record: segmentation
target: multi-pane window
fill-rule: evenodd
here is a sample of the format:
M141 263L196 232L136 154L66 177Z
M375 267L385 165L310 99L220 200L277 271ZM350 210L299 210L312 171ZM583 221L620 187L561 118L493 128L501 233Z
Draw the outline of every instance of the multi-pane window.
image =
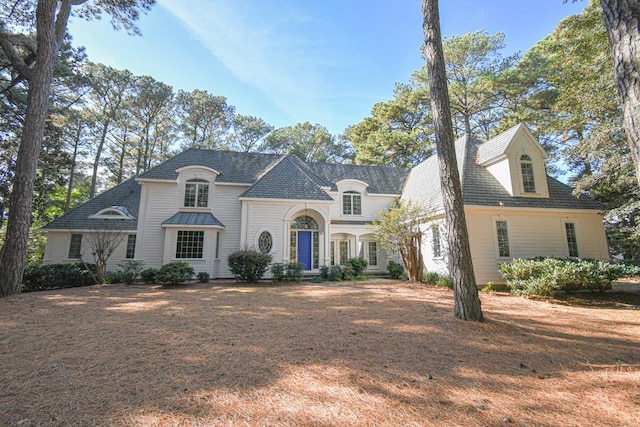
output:
M81 257L82 234L72 234L71 237L68 255L68 259L77 259Z
M339 243L340 259L340 264L342 265L346 264L346 263L349 258L349 242L347 241L340 241Z
M347 191L343 193L343 215L362 215L361 195L360 193L353 191Z
M520 159L521 163L521 168L523 183L523 189L525 193L536 193L533 166L530 156L526 155L522 155Z
M135 255L136 234L129 234L127 240L126 254L125 258L128 259L133 259Z
M209 182L205 180L199 179L193 179L187 181L185 187L184 207L207 207L208 205Z
M176 251L176 258L203 258L204 231L178 231Z
M565 228L567 240L569 255L571 257L579 257L578 251L578 247L575 228L575 223L565 223Z
M330 248L330 253L331 265L335 265L335 241L331 241Z
M315 231L313 232L312 233L312 268L315 268L314 269L319 267L319 232Z
M271 252L273 245L273 239L271 234L267 231L263 231L259 236L258 239L258 247L259 251L266 254Z
M498 242L498 247L499 257L510 257L510 253L508 236L507 223L506 221L496 221L497 238Z
M441 240L440 230L438 225L434 224L431 228L432 232L432 247L433 257L436 258L442 257Z
M368 262L370 266L377 266L377 244L374 240L373 242L368 242Z

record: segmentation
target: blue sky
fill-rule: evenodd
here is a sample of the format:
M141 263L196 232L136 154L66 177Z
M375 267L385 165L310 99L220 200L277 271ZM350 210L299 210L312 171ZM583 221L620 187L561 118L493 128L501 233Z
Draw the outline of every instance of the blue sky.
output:
M419 51L423 40L421 8L419 0L170 0L158 0L158 5L138 22L144 36L137 37L114 31L107 21L86 22L73 17L68 28L76 46L85 46L90 60L130 71L137 75L147 75L181 90L203 89L215 95L221 95L242 114L258 116L276 127L288 126L303 121L324 125L334 134L342 133L346 126L357 123L368 115L374 103L391 99L395 82L406 82L411 74L424 64ZM586 1L565 3L561 0L441 0L440 7L442 32L445 37L483 29L492 34L503 32L506 37L505 55L517 52L524 53L538 41L551 33L562 18L580 12L586 5Z

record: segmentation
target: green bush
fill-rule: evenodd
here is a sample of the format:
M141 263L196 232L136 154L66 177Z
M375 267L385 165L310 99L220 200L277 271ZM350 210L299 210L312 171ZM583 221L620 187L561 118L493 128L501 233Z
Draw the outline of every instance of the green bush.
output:
M156 272L155 279L160 283L174 285L183 283L189 280L193 277L194 273L193 267L186 262L181 261L179 262L172 262L164 265Z
M141 271L140 274L141 279L146 283L154 283L156 280L156 276L158 272L158 270L154 268L148 268Z
M238 280L249 282L254 282L262 278L272 260L272 256L252 249L245 249L241 250L238 250L230 254L227 261L231 271Z
M302 280L303 274L303 264L295 262L296 263L274 263L271 267L272 278L274 282L298 282Z
M104 283L107 284L112 284L123 283L123 273L120 271L107 271L104 276Z
M198 282L202 283L206 283L210 281L210 276L208 272L198 272L196 276L198 280Z
M640 270L636 267L590 259L568 258L539 257L532 259L515 259L509 263L498 264L498 267L512 293L516 295L531 295L550 296L559 291L574 292L579 290L604 291L611 288L611 282L621 277L638 274Z
M451 276L447 275L440 275L437 281L436 282L436 286L445 287L450 288L448 289L453 289L453 280Z
M127 261L118 265L122 268L121 279L122 283L127 285L131 285L138 277L141 273L144 263L140 261Z
M346 261L345 266L350 266L353 272L352 275L355 278L364 278L364 271L368 264L366 260L362 258L357 257L355 258L351 258ZM348 281L349 279L344 278Z
M343 276L343 272L340 265L333 265L331 266L322 266L320 269L320 278L324 281L341 281Z
M387 266L388 274L389 272L389 277L392 279L399 279L401 278L403 273L404 273L404 266L400 263L398 263L393 260L389 260Z
M440 274L436 272L430 272L426 271L423 276L423 282L429 284L433 285L437 285L438 281L440 278Z
M341 266L342 274L342 279L347 281L352 280L353 280L355 276L355 272L352 266L348 264L344 264L346 265Z
M95 282L89 268L95 276L96 268L94 264L89 264L85 265L77 263L71 264L58 264L36 265L30 265L25 268L23 277L23 281L21 291L26 292L75 287L93 285Z

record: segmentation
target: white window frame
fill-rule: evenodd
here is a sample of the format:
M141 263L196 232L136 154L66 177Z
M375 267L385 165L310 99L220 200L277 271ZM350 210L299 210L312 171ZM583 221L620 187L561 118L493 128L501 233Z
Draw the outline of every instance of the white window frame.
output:
M181 260L201 260L205 259L205 248L206 232L203 230L193 230L185 229L183 230L176 230L175 239L174 255L175 255L174 259ZM201 257L183 257L179 256L178 245L180 233L202 233Z
M185 181L182 202L182 206L185 208L208 208L209 203L210 191L211 190L210 181L204 179L198 178L192 178ZM195 185L195 197L193 206L187 205L186 201L187 193L187 187L191 185ZM207 196L204 205L199 205L199 195L202 187L207 187Z
M262 253L271 254L274 252L276 240L274 234L271 230L267 229L260 229L257 233L255 239L255 247L258 251L262 252L260 247L260 237L261 237L263 233L267 233L270 235L271 239L271 247L269 251L268 252L264 252Z
M440 231L440 225L437 223L431 225L432 249L432 254L434 259L443 259L442 242L442 234ZM436 246L438 250L436 255ZM437 236L437 241L436 239Z
M519 164L519 168L520 180L522 187L522 193L525 195L533 195L538 194L535 176L535 172L534 163L531 157L527 154L522 154L518 160ZM524 165L529 165L531 169L530 171L533 188L533 191L527 191L527 187L525 181ZM523 157L527 157L524 160Z
M571 220L562 221L562 227L564 235L565 242L567 249L568 256L578 258L580 257L580 250L577 236L578 232L576 222ZM567 224L573 224L573 229L575 241L575 247L577 254L575 255L571 255L571 250L569 241L569 237L567 233Z
M496 258L505 260L514 258L513 257L512 242L509 235L509 222L507 219L496 217L492 218L493 229L493 233L495 245L495 251ZM498 222L504 222L506 226L507 238L507 242L509 254L508 256L504 256L500 254L500 243L498 233Z
M349 216L362 216L363 200L362 193L354 190L342 191L342 215ZM359 200L359 213L354 213L354 199L357 197ZM350 202L349 201L350 207L350 212L346 212L345 198L349 198Z

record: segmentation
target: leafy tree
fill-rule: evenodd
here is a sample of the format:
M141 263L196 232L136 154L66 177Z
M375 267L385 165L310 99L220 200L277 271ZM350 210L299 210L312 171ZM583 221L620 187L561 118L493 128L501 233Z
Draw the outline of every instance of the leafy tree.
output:
M146 11L154 4L154 0L130 0L126 2L111 0L99 0L89 3L85 0L39 0L28 2L3 2L0 8L0 14L3 18L0 27L0 47L18 78L28 82L27 106L16 163L6 236L0 255L0 296L8 296L19 292L24 267L26 248L28 243L33 191L36 177L36 172L50 99L49 94L53 77L54 64L64 37L68 20L73 6L80 6L79 15L90 18L97 18L104 14L110 14L115 27L123 27L131 32L137 31L134 22L142 11ZM31 28L36 28L36 38L28 37Z
M398 253L405 268L409 281L414 282L422 282L424 270L424 263L421 251L422 243L422 232L420 224L433 215L431 211L421 206L408 201L403 203L399 201L391 207L389 211L380 213L378 221L372 223L374 237L379 246L389 253Z
M433 143L432 135L428 88L397 84L394 93L394 100L378 103L372 109L371 116L366 118L361 122L346 129L344 133L344 138L352 143L355 153L355 164L382 164L407 167L417 164L431 155Z
M500 52L505 46L503 33L498 33L492 36L482 30L462 35L457 35L443 41L443 49L451 110L454 118L458 136L464 134L478 136L485 138L490 136L501 117L502 102L498 88L498 78L501 72L508 69L514 65L518 57L515 55L504 58ZM412 78L416 85L428 84L428 66L424 66L421 70L413 74Z
M235 110L233 106L228 105L225 97L212 95L203 90L195 90L191 92L179 91L175 99L179 109L180 125L183 137L183 148L195 148L224 149L223 141L230 126Z
M260 147L261 143L264 139L274 128L262 119L254 116L241 115L236 113L231 120L230 132L228 136L229 142L229 147L233 150L241 152L246 152L255 151Z
M335 162L342 157L343 147L336 143L336 139L325 127L318 124L314 125L308 122L304 122L291 126L280 128L273 131L266 137L263 149L264 151L282 155L294 155L305 161L327 163Z
M482 320L482 312L476 284L470 250L460 182L456 159L447 80L440 28L438 5L438 0L422 0L423 24L425 43L424 55L427 62L427 72L429 83L439 168L447 231L449 263L454 289L454 315L464 320Z

